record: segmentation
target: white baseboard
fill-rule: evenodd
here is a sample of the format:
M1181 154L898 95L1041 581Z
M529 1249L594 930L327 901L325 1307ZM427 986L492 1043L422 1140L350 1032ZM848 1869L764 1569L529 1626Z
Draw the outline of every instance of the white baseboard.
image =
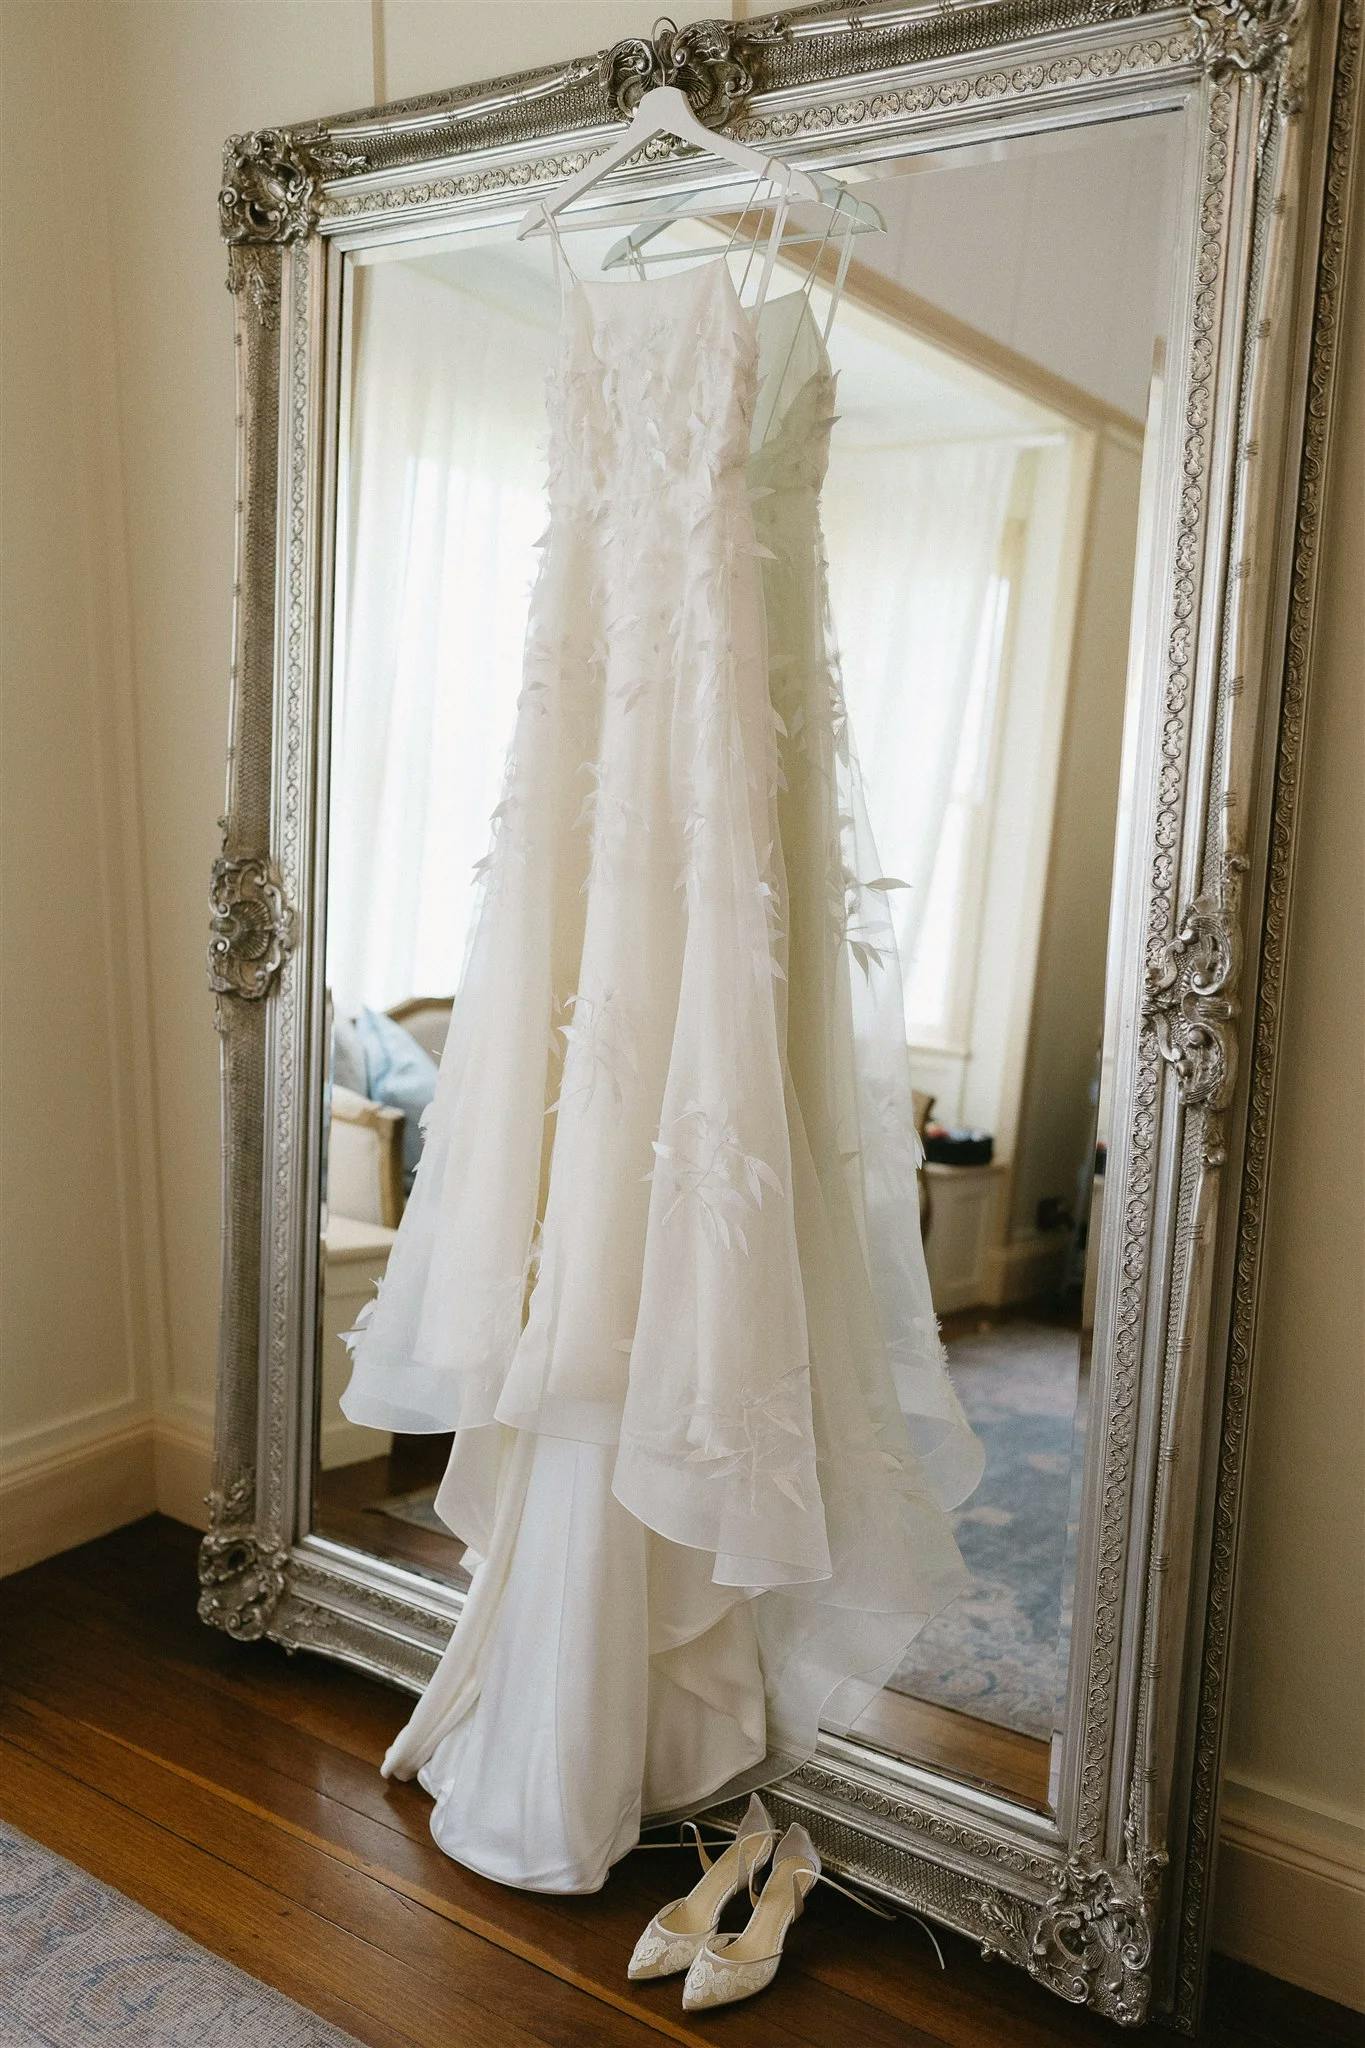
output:
M202 1531L208 1526L208 1513L205 1500L211 1486L213 1449L211 1421L188 1415L182 1418L158 1420L154 1427L155 1505L158 1512Z
M1365 1825L1323 1813L1265 1789L1230 1781L1224 1791L1214 1909L1214 1945L1223 1953L1343 2005L1365 2012Z
M156 1421L146 1415L122 1422L92 1441L82 1440L15 1462L0 1477L0 1576L6 1576L110 1532L155 1511L202 1529L208 1522L203 1497L209 1489L212 1463L212 1433L208 1420L187 1412L184 1416Z
M331 1421L323 1424L319 1435L318 1456L319 1467L324 1472L387 1454L392 1448L394 1439L391 1434L351 1423L339 1414Z
M80 1444L22 1462L0 1477L0 1577L107 1533L153 1511L156 1506L152 1423L142 1419L123 1425L94 1442Z
M1030 1231L1013 1238L1003 1246L993 1246L986 1251L982 1300L990 1306L1006 1306L1017 1302L1033 1300L1057 1286L1064 1273L1069 1251L1069 1238L1062 1232L1041 1233Z

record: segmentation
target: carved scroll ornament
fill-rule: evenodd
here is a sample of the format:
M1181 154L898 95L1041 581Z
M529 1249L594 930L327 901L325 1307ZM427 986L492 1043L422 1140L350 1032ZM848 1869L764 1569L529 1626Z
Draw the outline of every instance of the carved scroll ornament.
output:
M254 1527L255 1499L251 1477L243 1474L222 1491L207 1495L211 1527L200 1544L198 1574L201 1589L198 1610L199 1619L241 1641L257 1641L266 1634L274 1611L283 1593L289 1552L263 1545Z
M1193 0L1191 12L1201 39L1204 66L1215 79L1236 72L1261 76L1279 66L1295 37L1304 11L1304 0Z
M603 53L600 77L615 111L628 118L647 90L666 85L682 89L699 119L709 127L721 129L743 111L756 86L751 57L758 49L788 40L792 31L776 18L735 24L717 20L700 20L680 29L667 16L655 22L653 36L626 38Z
M1158 1851L1138 1852L1131 1827L1125 1832L1129 1859L1115 1869L1083 1855L1072 1856L1060 1867L1042 1907L1030 1910L1015 1899L983 1894L979 1902L987 1934L982 1953L1011 1961L1068 2002L1090 2006L1122 2025L1140 2025L1146 2019L1150 2002L1155 1913L1165 1855Z
M1144 1023L1154 1031L1160 1056L1175 1071L1182 1105L1206 1110L1212 1122L1206 1152L1209 1164L1221 1164L1223 1153L1212 1124L1228 1106L1236 1076L1236 1022L1240 1008L1237 992L1241 961L1240 890L1245 861L1236 855L1222 860L1214 882L1187 904L1173 936L1164 942L1148 965L1142 1014Z
M221 232L229 247L229 289L248 300L263 327L278 322L281 250L314 230L326 181L377 168L364 146L317 123L295 129L267 128L231 138L226 146L219 209ZM699 20L680 27L667 16L655 21L651 34L624 38L594 58L559 68L553 83L572 88L594 79L613 113L628 119L646 91L665 84L682 90L702 124L720 130L745 114L753 95L764 87L764 53L793 41L791 21L779 13L749 21ZM1282 71L1303 19L1306 0L1188 0L1188 20L1199 40L1203 66L1215 79L1241 73L1274 82ZM431 118L447 122L487 117L487 100L481 95L464 108L456 101L434 110ZM1093 0L1101 18L1129 12L1123 0ZM855 6L845 26L860 33L866 28ZM952 0L942 0L941 14L956 13ZM1144 0L1132 0L1132 12L1145 12Z
M333 141L319 125L298 130L265 129L229 139L224 150L223 180L218 199L221 236L229 245L228 289L249 299L262 325L274 326L279 310L278 249L308 236L315 222L320 184L327 178L366 169L365 153Z
M268 994L295 940L295 915L285 899L281 878L273 863L263 856L222 856L212 866L210 886L210 935L208 965L210 989L216 994L259 1000Z
M351 139L340 140L319 123L300 129L267 128L230 138L224 149L223 177L218 200L221 233L232 253L229 287L238 292L263 274L255 255L305 238L315 225L321 186L328 180L372 168L365 150ZM668 83L682 90L705 125L721 128L742 112L756 87L752 58L759 49L789 40L791 30L776 18L737 24L716 20L700 20L681 28L665 16L655 23L653 36L625 38L596 59L597 76L614 112L627 119L647 89ZM591 76L592 66L570 67L569 76Z

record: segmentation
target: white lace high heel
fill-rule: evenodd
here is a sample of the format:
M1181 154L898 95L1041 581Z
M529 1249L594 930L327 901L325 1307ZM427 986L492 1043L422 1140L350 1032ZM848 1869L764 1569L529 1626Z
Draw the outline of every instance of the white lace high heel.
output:
M809 1892L821 1881L882 1919L895 1920L895 1915L822 1876L821 1859L804 1827L791 1824L773 1853L771 1870L746 1927L735 1934L712 1932L700 1946L687 1972L682 1999L684 2010L697 2011L750 1997L768 1987L777 1973L788 1931L802 1912Z
M778 1834L757 1794L752 1795L733 1842L715 1859L708 1854L694 1821L682 1824L691 1831L704 1873L689 1893L662 1908L649 1923L636 1945L626 1972L631 1980L659 1978L688 1970L705 1942L714 1932L727 1903L743 1888L752 1889L753 1876L767 1862Z

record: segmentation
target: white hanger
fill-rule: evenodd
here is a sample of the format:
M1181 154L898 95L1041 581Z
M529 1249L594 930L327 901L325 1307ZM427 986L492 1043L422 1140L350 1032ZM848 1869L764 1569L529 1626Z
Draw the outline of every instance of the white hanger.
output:
M632 231L614 244L600 262L603 272L635 262L657 237L677 222L696 215L704 206L695 193L678 195L657 203ZM825 209L842 211L849 222L850 233L886 232L886 221L878 209L848 186L817 169L809 174L817 189L818 203ZM784 254L806 245L821 243L824 238L820 230L809 229L783 235ZM702 247L667 250L654 261L682 261L714 253L712 245Z
M782 163L721 132L708 129L698 119L680 88L662 85L643 94L623 135L544 200L537 200L518 223L517 240L523 240L545 227L547 216L557 215L643 144L666 135L733 162L753 176L767 177L780 184L788 197L820 201L819 187L806 172Z

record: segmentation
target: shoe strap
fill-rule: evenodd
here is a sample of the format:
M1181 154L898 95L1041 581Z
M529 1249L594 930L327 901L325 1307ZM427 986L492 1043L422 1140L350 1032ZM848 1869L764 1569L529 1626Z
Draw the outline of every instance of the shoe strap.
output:
M867 1898L850 1888L840 1884L821 1870L816 1877L816 1882L825 1884L867 1912L883 1920L893 1922L899 1917L895 1911Z
M921 1929L933 1948L941 1970L946 1972L946 1962L941 1945L931 1925L921 1916L912 1912L901 1913L883 1906L838 1883L821 1870L817 1878L817 1882L826 1884L854 1903L875 1916L889 1922L893 1922L903 1917L911 1921Z
M806 1897L815 1884L825 1884L871 1915L893 1923L899 1916L896 1912L872 1901L836 1881L822 1870L813 1871L808 1863L796 1863L795 1886L798 1912L803 1909ZM757 1906L759 1894L755 1888L756 1866L749 1876L749 1895L751 1906ZM770 1877L770 1882L782 1866L774 1865ZM809 1876L810 1882L802 1885L801 1879Z
M695 1847L704 1872L709 1871L713 1866L715 1859L709 1854L703 1839L699 1825L693 1819L686 1819L679 1825L679 1847L683 1846L689 1837Z
M687 1846L689 1838L695 1847L704 1872L710 1870L717 1859L708 1854L708 1846L703 1840L699 1826L694 1820L686 1819L679 1824L678 1840L637 1844L637 1850L674 1850ZM753 1831L744 1835L722 1832L722 1854L732 1846L742 1848L748 1844L771 1846L779 1837L779 1830L768 1829ZM738 1859L741 1884L747 1877L751 1886L754 1871L761 1867L762 1859L757 1858L746 1872L743 1854ZM721 1843L713 1842L711 1847L720 1847Z
M920 1915L912 1913L901 1914L869 1899L831 1877L822 1870L813 1873L814 1882L824 1884L873 1916L890 1923L904 1916L919 1926L934 1949L941 1970L946 1970L946 1963L941 1946L933 1929ZM689 1837L695 1847L704 1872L712 1868L716 1859L709 1854L698 1824L689 1818L680 1823L678 1840L637 1844L637 1850L675 1850L686 1845ZM766 1829L742 1836L721 1831L725 1849L752 1844L770 1846L780 1838L778 1829ZM746 1885L751 1908L756 1907L760 1893L755 1882L767 1859L756 1856L746 1871L743 1854L739 1857L740 1882ZM811 1885L797 1886L797 1911L802 1911ZM810 1873L810 1865L798 1865L799 1875Z

